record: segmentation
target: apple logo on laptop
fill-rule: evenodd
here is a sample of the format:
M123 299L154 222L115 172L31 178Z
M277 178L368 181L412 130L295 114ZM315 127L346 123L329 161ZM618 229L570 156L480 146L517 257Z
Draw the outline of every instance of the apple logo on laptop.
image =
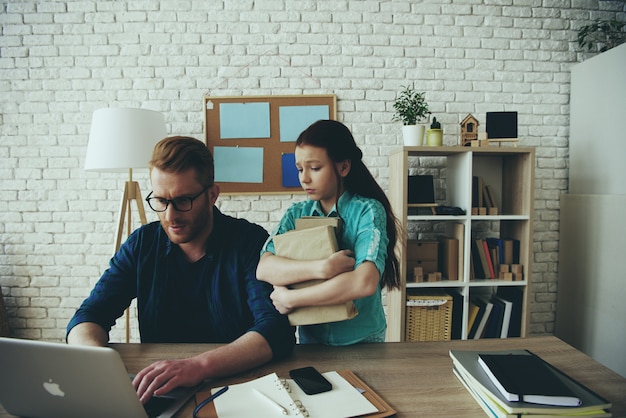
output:
M60 388L59 384L52 382L52 379L49 379L49 381L43 383L44 389L49 393L54 396L64 397L65 393Z

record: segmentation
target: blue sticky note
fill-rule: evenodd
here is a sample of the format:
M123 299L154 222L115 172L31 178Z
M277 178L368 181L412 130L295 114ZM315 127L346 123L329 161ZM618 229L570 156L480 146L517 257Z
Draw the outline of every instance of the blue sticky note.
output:
M263 183L263 148L259 147L214 147L213 152L214 156L215 176L215 182L255 183Z
M322 119L329 119L329 106L325 105L311 105L309 106L280 106L279 112L280 142L295 142L300 133L313 123Z
M220 109L220 139L229 139L270 138L270 106L268 102L250 102L248 103L221 103L219 107Z
M295 153L285 153L281 155L282 161L282 183L283 187L300 187L300 181L299 183L298 173L297 169L295 165Z

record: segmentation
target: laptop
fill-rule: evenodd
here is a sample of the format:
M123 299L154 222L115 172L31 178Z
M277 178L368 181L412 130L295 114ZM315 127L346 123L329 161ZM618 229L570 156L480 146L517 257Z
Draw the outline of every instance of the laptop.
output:
M9 414L34 418L82 418L86 417L165 418L172 417L193 395L199 387L176 389L165 396L152 398L144 408L132 385L130 377L118 353L113 348L78 346L57 343L7 338L0 338L0 403Z

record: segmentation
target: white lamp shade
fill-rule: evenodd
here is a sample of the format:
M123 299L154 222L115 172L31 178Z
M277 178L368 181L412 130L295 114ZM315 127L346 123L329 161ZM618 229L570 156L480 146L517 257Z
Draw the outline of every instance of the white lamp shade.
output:
M164 117L160 112L142 109L126 108L104 108L96 110L93 114L85 163L85 170L104 171L123 171L134 168L147 168L152 155L154 145L166 136L166 129Z

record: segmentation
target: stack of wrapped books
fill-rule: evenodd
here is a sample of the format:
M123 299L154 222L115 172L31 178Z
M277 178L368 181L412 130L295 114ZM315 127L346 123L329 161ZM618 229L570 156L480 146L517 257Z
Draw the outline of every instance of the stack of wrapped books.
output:
M273 237L276 255L298 260L318 260L328 258L339 249L337 241L337 233L342 226L340 218L320 217L315 216L296 219L296 229ZM359 313L352 300L345 303L333 305L299 307L288 314L290 324L295 326L326 323L347 320L353 318ZM295 288L313 286L324 281L315 279L289 286Z

